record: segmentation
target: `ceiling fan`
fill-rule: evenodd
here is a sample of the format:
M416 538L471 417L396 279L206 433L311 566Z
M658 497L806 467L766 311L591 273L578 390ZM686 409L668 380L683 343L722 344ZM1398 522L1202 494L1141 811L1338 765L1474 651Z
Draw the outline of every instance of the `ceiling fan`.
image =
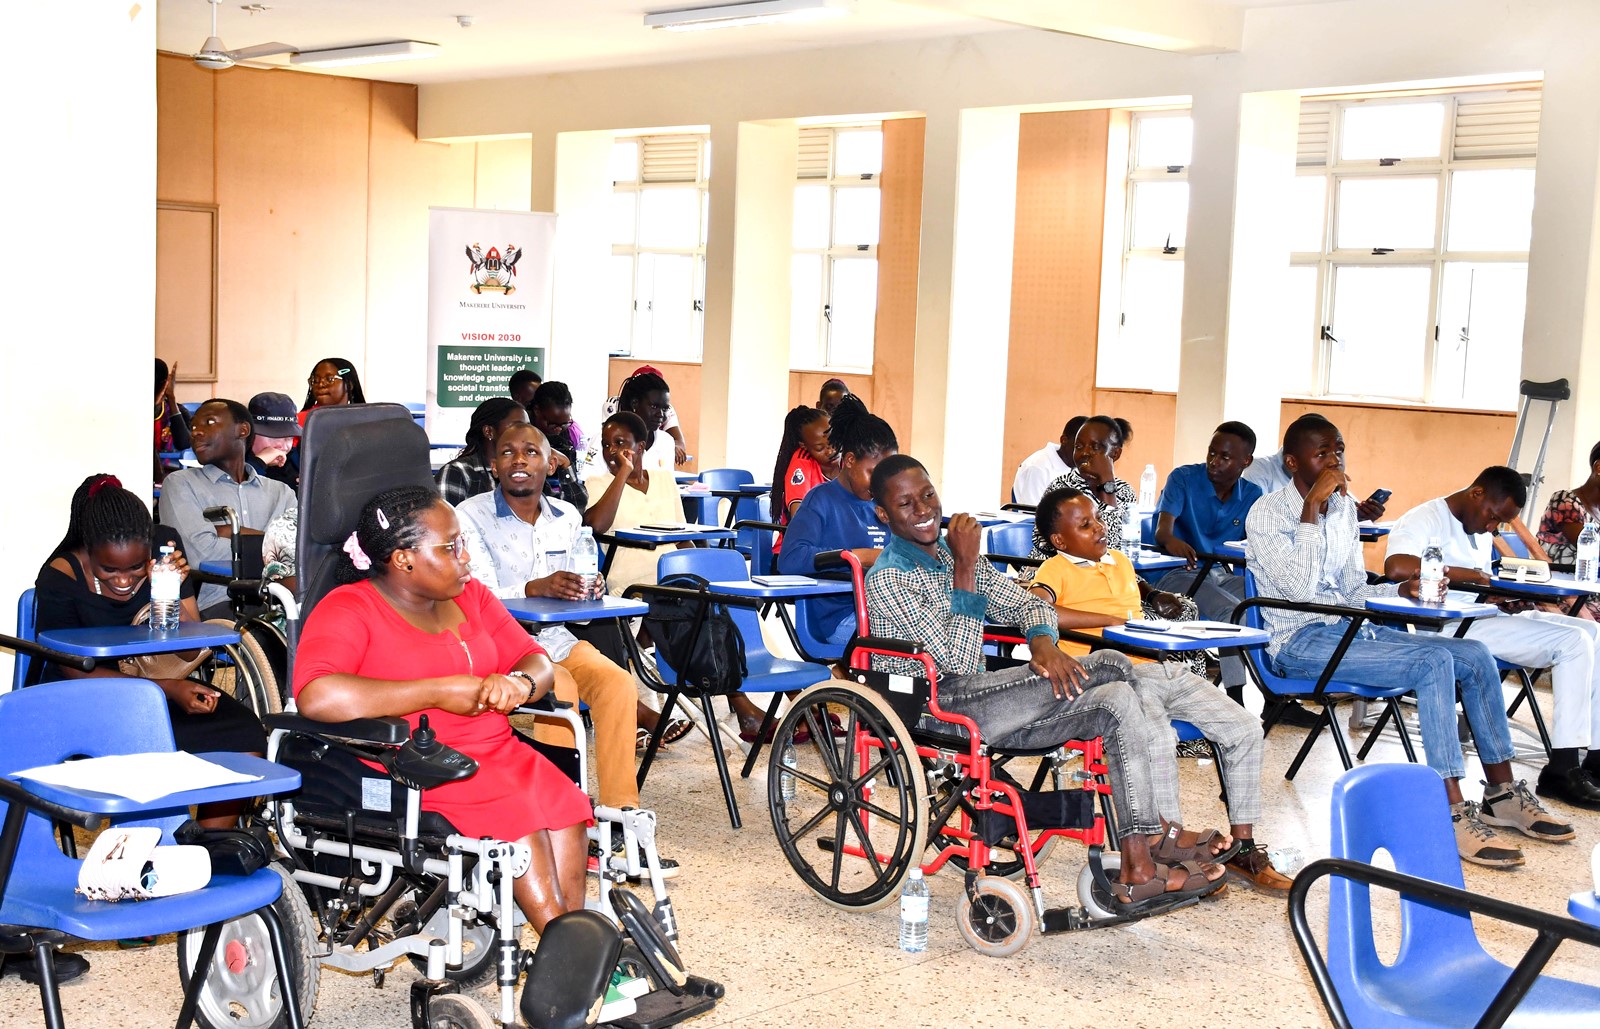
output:
M221 0L208 0L211 6L211 32L201 49L192 55L193 62L200 67L215 70L224 70L232 67L236 64L257 58L298 52L298 48L281 42L265 43L230 51L226 49L217 34L217 13Z

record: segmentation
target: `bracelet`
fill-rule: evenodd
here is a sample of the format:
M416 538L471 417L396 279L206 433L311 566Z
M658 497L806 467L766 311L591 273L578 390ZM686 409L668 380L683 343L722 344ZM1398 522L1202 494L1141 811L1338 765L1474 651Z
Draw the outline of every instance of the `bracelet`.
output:
M508 677L524 679L528 684L528 692L523 704L531 703L534 698L534 694L537 689L537 682L528 672L518 669L506 673Z

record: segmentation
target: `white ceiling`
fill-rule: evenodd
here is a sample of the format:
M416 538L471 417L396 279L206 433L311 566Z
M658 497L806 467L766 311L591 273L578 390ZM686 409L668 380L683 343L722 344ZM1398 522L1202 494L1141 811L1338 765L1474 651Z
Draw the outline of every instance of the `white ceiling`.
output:
M432 59L334 70L329 73L416 83L440 82L818 48L831 45L1006 30L1015 26L895 0L859 0L853 15L805 25L766 25L710 32L680 33L649 30L641 24L645 12L711 4L718 0L265 0L266 13L248 13L245 0L224 0L218 12L218 35L232 50L268 41L284 42L303 50L397 39L411 39L441 44L444 53ZM194 53L209 33L210 4L203 0L161 0L158 6L158 49L178 53ZM1212 3L1251 7L1324 2L1328 0L1208 0ZM468 29L457 25L457 15L471 15L475 23ZM286 64L287 58L272 58L264 63Z

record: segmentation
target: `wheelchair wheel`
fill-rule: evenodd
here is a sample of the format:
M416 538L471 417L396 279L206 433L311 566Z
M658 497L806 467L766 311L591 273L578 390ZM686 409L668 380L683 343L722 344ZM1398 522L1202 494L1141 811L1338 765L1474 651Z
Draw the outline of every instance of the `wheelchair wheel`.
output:
M986 875L979 878L974 885L975 898L970 898L964 890L958 906L958 926L962 936L973 949L991 957L1009 957L1023 949L1029 943L1037 918L1029 892L1011 880L998 876Z
M1077 877L1077 893L1079 901L1089 916L1097 920L1122 917L1117 913L1115 901L1096 884L1090 864L1086 860ZM1115 880L1120 872L1120 853L1112 851L1103 851L1101 858L1101 865L1108 879Z
M432 997L428 1009L428 1029L499 1029L499 1023L475 1001L459 994L446 994Z
M223 659L218 661L213 684L233 696L258 716L281 712L283 707L280 679L269 653L276 643L271 634L257 623L247 623L240 631L240 643L222 647ZM211 623L230 627L234 624L223 619L213 619Z
M874 910L893 903L909 870L918 864L924 849L928 805L923 771L905 724L877 694L848 681L832 681L806 690L791 707L779 727L770 753L768 777L769 810L776 835L788 862L802 880L828 904L847 910ZM791 743L802 726L811 734L806 743ZM830 714L845 728L837 738L830 727ZM794 765L783 763L787 752L794 754ZM794 797L783 797L791 783Z
M205 1029L276 1029L288 1025L266 924L258 914L250 913L225 923L197 1003L196 1020ZM301 891L280 866L271 867L284 880L282 894L272 906L282 924L289 967L286 973L299 999L302 1016L309 1023L316 1003L320 968L316 956L317 929ZM205 930L193 929L178 936L179 977L186 987L194 972L194 963Z

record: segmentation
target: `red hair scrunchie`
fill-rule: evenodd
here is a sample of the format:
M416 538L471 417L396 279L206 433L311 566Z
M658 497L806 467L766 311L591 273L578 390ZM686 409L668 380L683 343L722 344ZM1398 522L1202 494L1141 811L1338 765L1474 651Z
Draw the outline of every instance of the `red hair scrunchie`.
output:
M122 484L116 476L108 474L100 477L90 485L87 495L90 499L103 489L108 487L117 488L122 488Z

